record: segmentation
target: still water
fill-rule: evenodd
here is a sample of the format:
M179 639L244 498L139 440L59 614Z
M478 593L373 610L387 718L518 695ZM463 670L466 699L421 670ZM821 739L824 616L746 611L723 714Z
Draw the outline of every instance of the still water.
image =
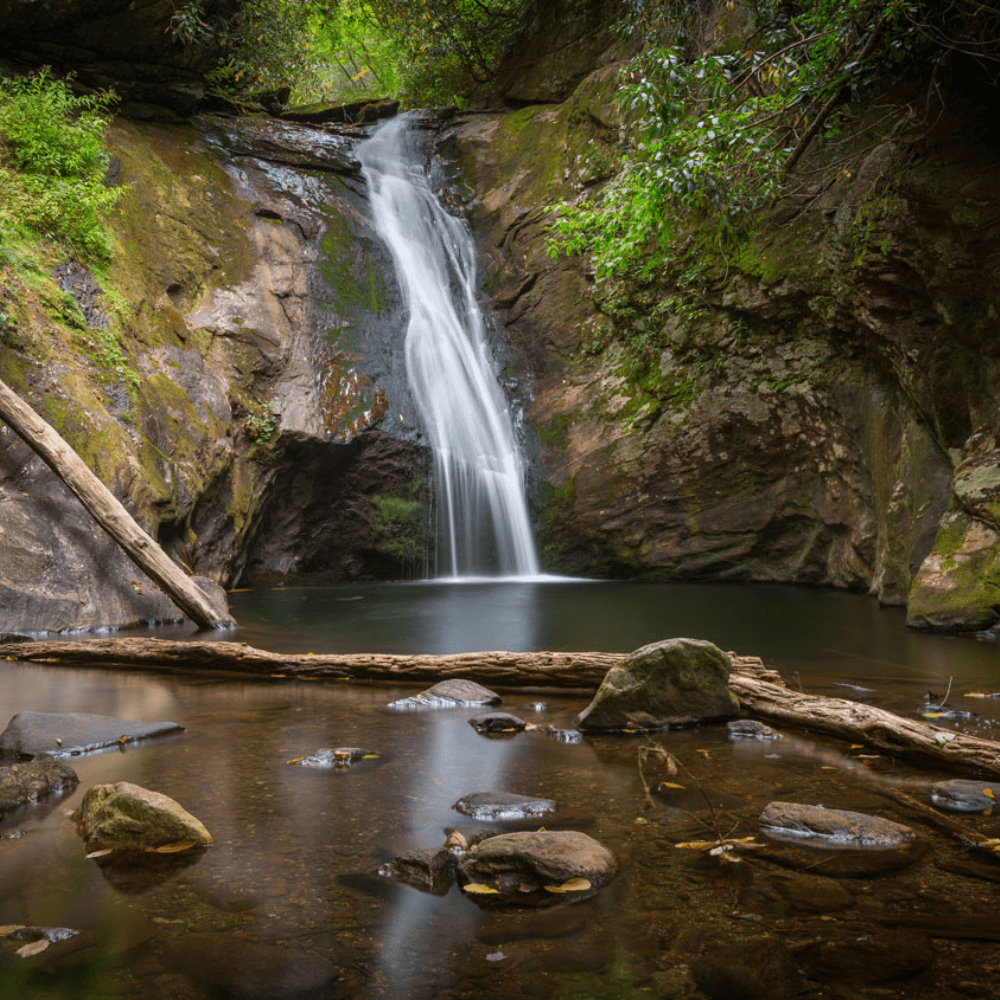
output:
M463 709L401 714L385 706L416 689L373 684L273 681L205 673L185 676L2 663L0 667L0 724L17 711L78 711L183 724L185 733L126 750L72 759L81 787L63 800L11 817L0 826L0 923L73 928L82 934L31 959L10 958L0 969L0 997L218 997L587 998L704 996L705 967L761 938L779 940L801 970L800 996L960 997L1000 967L1000 944L979 938L993 927L997 888L989 869L972 873L968 853L896 806L884 792L896 786L925 801L927 782L945 776L801 732L767 744L732 743L722 725L658 735L682 766L672 778L647 761L645 775L656 790L652 809L644 809L638 763L641 735L589 737L579 744L557 743L541 729L499 739L477 735ZM912 715L929 689L943 695L951 678L950 705L981 714L955 724L991 736L995 703L963 695L1000 688L994 643L907 633L901 615L857 596L786 588L538 582L398 585L252 591L231 597L240 630L227 637L277 651L451 652L485 648L626 650L676 634L710 639L724 648L761 656L809 692L852 695ZM581 829L616 852L622 872L609 887L580 903L563 896L541 909L476 902L456 888L436 896L375 874L398 853L442 845L446 827L481 828L451 808L462 795L494 789L553 798L560 808L548 829ZM862 878L831 877L823 851L807 869L765 853L734 865L674 845L710 835L751 836L763 806L776 799L875 812L915 827L928 849L915 865ZM167 793L204 821L216 845L171 869L123 871L88 859L68 815L92 784L122 779ZM588 700L586 694L505 691L503 708L539 725L567 728ZM319 748L351 745L374 749L380 759L324 772L287 763ZM991 815L960 820L997 837L1000 825ZM174 638L192 633L163 627L151 634Z

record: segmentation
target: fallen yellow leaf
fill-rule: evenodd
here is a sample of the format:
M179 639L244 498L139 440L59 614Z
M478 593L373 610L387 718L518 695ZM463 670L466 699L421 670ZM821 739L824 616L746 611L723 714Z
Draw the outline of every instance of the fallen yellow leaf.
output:
M479 883L469 883L462 886L463 891L473 894L498 894L498 890L489 886Z
M301 757L293 759L287 761L288 765L296 764L303 761L306 757Z
M986 787L982 789L982 794L988 798L992 799L996 798L992 788Z
M16 951L17 955L22 958L27 958L45 951L49 946L50 942L46 937L42 939L32 942L23 946Z
M558 886L544 886L545 891L552 893L565 893L581 891L585 891L592 888L592 884L587 878L577 877L568 880Z
M114 852L112 848L108 848L91 852L85 855L85 859L92 859L102 857L109 855Z
M669 782L661 782L660 787L678 789L684 789L685 786L677 783Z
M182 852L193 848L199 846L198 842L187 841L185 842L176 842L156 847L145 848L147 853L163 853L165 854Z

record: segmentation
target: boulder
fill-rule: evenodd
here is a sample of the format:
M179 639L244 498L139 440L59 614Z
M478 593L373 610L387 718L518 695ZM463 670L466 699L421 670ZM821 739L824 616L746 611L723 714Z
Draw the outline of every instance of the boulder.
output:
M204 825L170 797L125 781L113 784L94 785L87 792L75 815L78 833L84 840L88 851L111 849L116 852L136 853L173 844L188 843L195 847L213 843L213 838Z
M71 791L76 788L79 779L73 769L63 762L52 758L43 757L29 762L19 763L0 768L0 817L24 805L45 799L52 795Z
M862 813L787 802L771 802L764 810L759 819L759 830L770 837L780 840L791 840L798 843L812 843L824 849L840 848L855 849L859 848L889 850L897 849L917 839L917 835L911 828L877 816L870 816Z
M512 714L503 712L493 712L478 715L468 719L469 723L481 734L490 734L520 732L525 729L526 721Z
M1000 798L1000 783L985 781L980 782L964 779L952 779L936 783L930 787L930 797L935 806L952 811L965 812L983 812L993 808Z
M464 883L500 883L505 876L514 875L519 882L540 887L560 886L574 878L586 879L592 888L599 888L607 884L617 872L617 861L611 851L586 834L576 831L520 831L498 835L483 841L457 861L460 880Z
M478 820L490 821L501 820L517 820L546 815L556 811L556 804L552 799L538 798L507 792L483 792L468 794L457 801L452 808L461 813Z
M621 664L610 669L590 705L578 716L577 725L581 730L602 731L620 731L624 729L662 729L685 726L732 717L739 711L738 700L728 691L729 657L721 650L708 641L677 638L648 645L636 651Z
M184 727L169 721L149 723L90 714L22 712L13 717L0 737L0 756L21 757L33 757L43 754L61 757L86 753L118 745L123 745L166 734L184 732Z
M501 702L501 696L478 683L465 679L447 679L415 695L392 702L388 707L407 710L413 709L432 708L470 707L482 705L495 705Z

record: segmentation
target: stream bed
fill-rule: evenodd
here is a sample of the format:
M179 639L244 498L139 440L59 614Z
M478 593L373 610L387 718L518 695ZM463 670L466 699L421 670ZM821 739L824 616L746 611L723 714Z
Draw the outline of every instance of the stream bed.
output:
M71 758L81 784L74 794L15 815L0 824L0 923L74 928L76 943L0 966L0 997L117 997L602 998L710 996L811 997L988 997L1000 970L1000 936L994 920L1000 864L971 854L884 794L895 787L927 803L930 783L958 775L918 768L859 747L787 730L779 741L732 741L724 725L647 735L588 736L576 744L551 739L544 727L569 728L590 697L584 692L502 691L502 707L541 727L515 735L481 736L468 723L476 708L400 712L386 706L416 687L5 664L0 664L0 726L17 711L84 712L182 724L186 732L125 749ZM994 642L906 633L902 615L858 596L793 588L549 581L411 584L253 591L231 595L240 630L223 637L278 651L456 652L465 649L628 649L677 634L707 639L741 653L759 655L808 692L858 698L912 716L930 691L970 717L934 721L993 737L998 700L966 697L1000 688ZM525 907L451 890L438 896L377 874L396 854L443 845L446 828L538 828L533 824L476 823L451 809L464 794L499 790L550 798L559 804L546 829L581 829L616 853L621 872L608 887L584 899L553 895L552 905ZM69 813L92 784L122 780L168 794L203 821L216 839L213 848L151 869L121 870L86 855ZM905 865L846 866L843 852L793 849L769 842L732 863L677 843L756 836L760 811L774 799L858 811L905 822L921 836L921 847ZM342 768L307 768L287 763L324 747L368 747L380 755ZM644 809L638 751L655 739L681 766L673 776L652 755L644 766L654 805ZM987 836L1000 836L1000 822L990 814L959 814L959 821ZM165 627L138 633L183 639L191 630Z

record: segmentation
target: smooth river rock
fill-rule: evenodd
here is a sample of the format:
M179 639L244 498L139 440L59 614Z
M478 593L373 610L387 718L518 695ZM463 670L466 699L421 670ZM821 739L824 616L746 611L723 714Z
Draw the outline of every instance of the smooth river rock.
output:
M417 849L395 857L392 863L392 872L398 880L438 895L444 894L454 882L455 876L456 855L446 848L434 848L430 849Z
M503 820L518 820L546 815L556 811L556 802L550 799L540 798L505 792L482 792L465 795L455 803L452 808L461 813L478 820L490 821Z
M512 873L518 880L539 886L559 886L571 879L584 877L595 889L606 885L617 872L617 862L612 852L590 836L578 831L520 831L500 835L484 840L457 861L460 879L464 882L503 883L503 877Z
M576 726L583 731L619 731L629 729L657 730L731 718L739 712L738 700L728 691L729 657L715 645L707 641L678 638L643 646L621 664L609 670L590 705L579 715Z
M212 836L201 822L170 797L125 781L112 784L93 785L87 792L75 815L78 834L84 839L88 851L111 849L116 852L134 853L178 843L206 846L214 842Z
M505 712L492 712L478 715L468 719L469 723L481 734L493 734L519 732L524 730L527 723L519 717Z
M344 767L349 766L359 761L378 759L381 755L375 751L357 747L349 747L327 748L319 748L315 753L294 762L306 767L317 767L321 768Z
M502 699L497 693L473 681L458 678L442 681L415 695L392 702L388 707L405 710L432 708L472 707L483 705L495 705L500 703Z
M22 712L13 717L0 737L0 756L31 757L46 754L58 757L76 755L128 744L162 735L183 732L184 727L169 721L151 723L90 714Z
M824 849L839 848L855 849L860 848L888 850L899 848L917 839L916 833L910 827L879 817L850 811L778 801L769 803L759 818L759 830L771 838L805 844L812 843Z
M71 791L76 788L79 780L75 772L65 762L49 757L44 757L0 768L0 817L24 805L44 800L50 796Z
M964 779L952 779L936 783L930 787L930 797L935 806L952 811L965 812L983 812L996 806L1000 800L1000 783L985 781L980 782Z
M734 740L755 741L768 741L781 739L782 735L764 724L756 720L743 719L727 722L727 728L729 738Z

